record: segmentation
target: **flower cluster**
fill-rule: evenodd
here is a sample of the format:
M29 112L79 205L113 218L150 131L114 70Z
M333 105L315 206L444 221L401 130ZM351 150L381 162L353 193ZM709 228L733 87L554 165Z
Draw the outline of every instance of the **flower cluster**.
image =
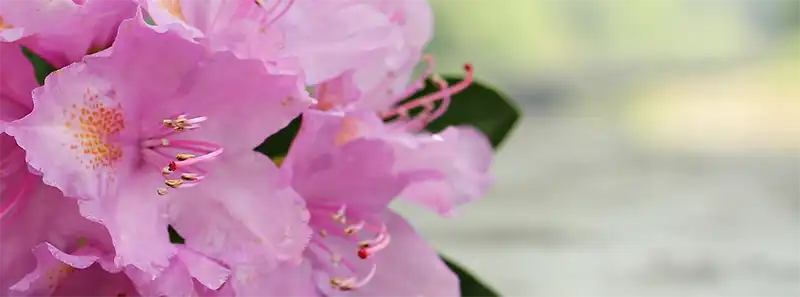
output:
M423 129L446 110L453 96L472 82L472 66L465 65L466 79L452 86L433 73L433 58L421 54L432 33L432 14L426 0L0 0L0 295L139 296L323 296L344 294L366 296L459 296L458 279L407 222L387 206L395 199L407 200L443 215L451 215L455 207L481 197L487 191L492 148L485 136L472 127L450 127L436 134ZM253 149L299 117L302 124L285 156L273 160ZM40 87L25 48L56 68ZM439 86L438 92L411 99L429 80ZM411 78L421 60L428 66L420 78ZM185 241L171 242L168 228L173 228Z

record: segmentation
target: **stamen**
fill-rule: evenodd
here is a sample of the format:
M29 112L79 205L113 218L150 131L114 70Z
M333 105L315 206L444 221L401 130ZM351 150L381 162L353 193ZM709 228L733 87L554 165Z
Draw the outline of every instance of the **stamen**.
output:
M337 212L332 215L332 218L333 220L342 224L346 223L346 219L345 214L346 207L344 204Z
M194 157L196 156L191 154L179 153L181 154L177 154L176 159L179 161L184 161Z
M317 229L316 236L312 238L311 243L312 258L319 262L330 277L330 283L333 288L342 291L348 291L356 289L365 285L374 277L377 267L375 263L371 262L371 270L364 277L356 277L355 274L360 274L358 267L353 261L372 261L371 257L381 250L387 247L389 243L389 238L386 225L377 218L361 217L358 212L349 214L345 204L334 211L331 207L312 207L312 225ZM350 235L357 236L362 235L364 231L375 232L374 238L359 241L358 237L354 238L348 237L352 240L356 249L354 254L345 253L344 255L333 250L325 244L324 239L330 235L326 229L322 226L340 228L338 232L331 233L342 239ZM359 219L358 223L338 227L339 222L346 225L348 216ZM321 215L324 220L329 214L334 223L326 220L319 221L313 218ZM341 277L342 269L353 276L349 277ZM371 221L377 221L376 224L370 224Z
M352 235L361 230L364 226L365 222L363 221L362 221L358 223L359 224L348 226L349 227L345 228L344 233L347 235Z
M166 180L164 184L172 188L177 188L183 184L185 182L182 180Z
M181 179L185 181L196 181L200 179L201 177L200 175L193 173L184 173L181 175Z
M260 7L265 9L264 15L266 15L269 19L264 23L264 27L268 27L273 24L285 15L294 4L294 0L288 0L288 2L282 9L278 10L281 5L281 0L275 0L274 4L268 8L264 8L264 4L263 1L256 1L256 4ZM272 17L268 17L276 11L279 11Z
M342 280L341 278L335 278L331 279L331 283L334 287L342 291L349 291L358 288L362 287L368 283L374 276L377 269L377 267L374 263L368 275L363 278L359 281L353 277L346 279Z
M451 96L464 90L474 81L474 72L471 64L465 64L464 68L466 72L466 77L460 82L452 86L448 86L447 82L437 75L431 75L430 79L440 87L439 91L413 100L397 107L387 112L380 114L385 120L396 116L400 119L405 119L408 115L408 111L421 107L426 108L419 114L419 119L415 122L409 123L412 128L420 129L430 122L441 116L449 106L451 100ZM434 112L434 103L439 100L443 100L441 104ZM412 94L418 90L412 87L407 93Z
M181 170L179 179L175 178L164 180L165 185L171 188L188 187L196 185L203 178L204 170L193 166L201 162L212 160L222 153L222 147L214 143L181 139L177 140L171 140L167 138L173 135L188 130L200 128L200 124L208 119L203 116L192 118L188 118L186 114L181 114L172 119L166 119L162 120L162 125L153 133L158 135L141 141L141 147L151 151L149 160L155 163L154 159L163 158L171 158L169 154L163 150L172 149L183 150L193 152L189 153L181 152L174 155L174 159L169 161L166 167L161 167L160 171L164 176L168 176ZM157 193L162 196L168 194L167 188L157 188ZM188 173L187 169L192 169Z
M423 56L423 60L426 65L424 72L414 81L410 84L410 88L406 89L403 94L395 97L399 99L403 99L408 97L416 93L424 88L426 79L432 75L435 68L435 58L431 55L427 54Z

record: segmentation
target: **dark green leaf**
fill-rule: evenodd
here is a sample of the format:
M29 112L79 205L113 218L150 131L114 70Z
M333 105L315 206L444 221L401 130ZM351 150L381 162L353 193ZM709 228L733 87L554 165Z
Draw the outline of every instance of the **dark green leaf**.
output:
M22 50L24 54L30 61L33 65L37 81L40 85L44 84L45 77L57 69L41 57L36 54L29 49L22 46Z
M275 134L266 139L263 143L258 146L255 150L264 154L272 158L281 157L285 156L288 153L289 147L294 139L299 130L301 122L302 121L300 115L287 126Z
M454 273L458 276L460 283L461 296L468 297L487 297L500 296L498 293L472 275L472 273L466 270L443 255L439 255L442 259Z
M184 244L185 241L183 237L179 235L177 231L173 229L173 227L172 226L168 226L168 230L170 239L170 242L176 244Z
M428 125L425 130L436 133L441 131L449 126L458 125L471 125L482 131L496 149L508 135L520 117L520 112L506 96L488 86L476 81L463 91L453 96L450 106L442 116ZM413 96L411 100L438 91L438 87L429 80L425 88ZM447 83L452 85L462 80L462 78L445 76ZM412 116L418 113L422 108L410 111ZM441 103L436 103L437 108Z

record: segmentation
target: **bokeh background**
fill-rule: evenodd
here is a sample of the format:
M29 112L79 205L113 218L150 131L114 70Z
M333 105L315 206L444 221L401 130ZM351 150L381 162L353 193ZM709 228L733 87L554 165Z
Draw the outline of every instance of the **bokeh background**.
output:
M463 62L473 62L479 79L498 88L514 99L525 115L497 155L493 170L497 183L485 199L463 208L456 219L442 219L404 204L397 206L439 250L466 266L505 296L755 296L759 297L800 296L800 1L756 0L433 0L437 21L436 37L427 51L436 55L440 73L458 73Z

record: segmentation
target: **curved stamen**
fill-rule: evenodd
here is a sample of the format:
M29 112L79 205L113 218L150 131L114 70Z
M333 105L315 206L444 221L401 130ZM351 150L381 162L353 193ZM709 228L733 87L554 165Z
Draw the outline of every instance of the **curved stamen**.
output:
M211 142L181 139L173 140L166 138L177 133L200 128L200 123L206 121L208 117L187 118L185 114L180 114L174 119L165 119L162 123L161 129L169 131L164 131L156 137L147 139L141 142L141 146L156 155L166 158L167 166L160 169L162 174L166 177L174 173L180 173L179 178L168 179L164 182L167 187L172 188L183 188L197 185L204 177L205 171L194 166L202 162L213 160L223 152L223 148L219 145ZM165 150L167 149L180 150L185 152L176 153L174 159ZM158 195L166 195L168 192L167 188L157 188Z
M263 13L264 19L262 22L264 27L269 27L286 14L291 6L292 6L295 0L288 0L287 4L273 16L271 16L277 9L280 5L282 1L277 0L268 8L264 8L264 5L262 1L256 0L257 5L265 10Z
M381 115L385 118L390 118L402 112L423 106L444 98L451 96L466 89L474 80L473 72L473 68L471 64L466 64L464 68L466 72L466 78L455 85L446 87L437 92L418 98L399 106Z
M331 284L340 290L347 291L362 287L368 283L375 275L377 269L377 265L373 264L369 273L360 280L354 277L349 278L343 280L339 278L335 278L331 280Z
M342 205L338 209L327 206L315 207L311 209L312 217L322 218L323 220L312 219L312 224L317 230L310 244L311 257L317 260L322 265L322 269L327 272L329 276L338 275L336 267L343 266L347 274L355 275L359 271L351 260L353 254L341 254L331 249L326 243L326 238L332 235L341 238L347 237L354 243L356 250L355 256L361 260L370 261L371 256L388 246L391 240L385 224L379 220L374 224L369 223L373 219L377 219L377 216L370 219L357 213L348 213L346 205ZM330 282L334 289L346 291L362 287L374 277L377 266L372 261L372 268L369 273L360 279L354 276L348 277L331 277ZM364 231L375 232L374 238L368 239L358 239ZM348 223L348 215L354 216L360 219L357 223ZM330 233L326 230L339 231ZM330 227L325 230L321 227Z
M426 126L431 122L443 115L449 106L452 100L451 98L451 94L448 90L448 82L436 74L430 78L439 88L444 94L440 105L437 108L434 101L423 102L423 110L416 115L414 119L405 124L405 128L411 131L423 129Z
M425 81L432 75L435 68L435 58L431 55L423 55L423 60L426 65L424 72L415 81L411 83L409 88L404 91L401 95L397 96L398 100L399 101L411 96L421 90L425 87Z

